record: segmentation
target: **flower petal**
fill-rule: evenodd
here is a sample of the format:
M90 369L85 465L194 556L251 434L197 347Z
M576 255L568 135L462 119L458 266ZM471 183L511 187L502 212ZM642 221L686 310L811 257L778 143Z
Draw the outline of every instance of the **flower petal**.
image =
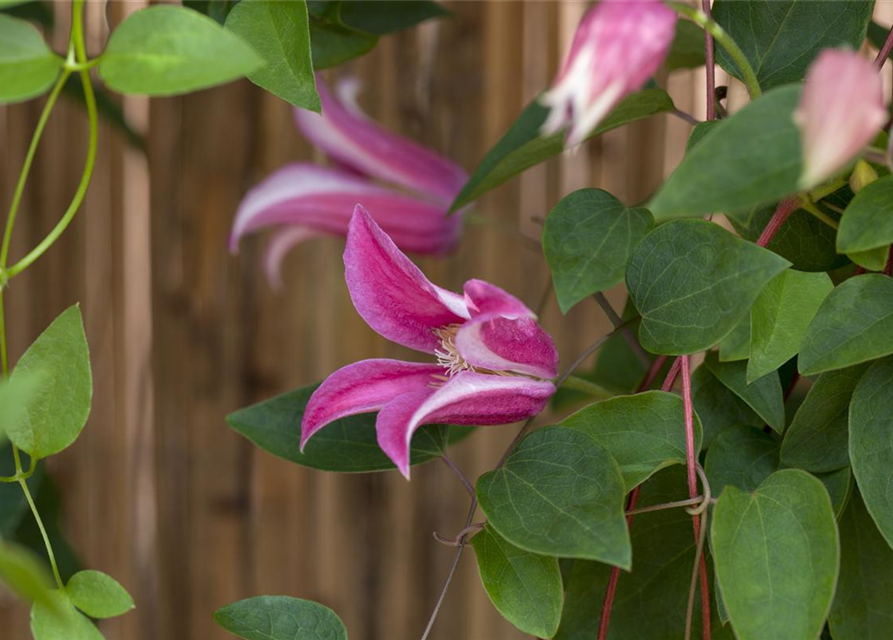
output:
M558 353L550 335L532 318L507 318L499 316L477 318L466 323L458 329L455 339L455 346L460 356L468 363L474 367L500 371L510 371L545 379L551 379L557 375Z
M269 284L273 290L278 291L282 289L281 266L284 257L289 253L291 249L307 240L315 238L325 234L309 227L299 226L289 226L276 231L268 242L264 257L264 268Z
M534 313L521 301L499 287L482 280L473 279L466 282L463 289L467 305L472 318L481 315L497 314L508 317L535 317Z
M803 151L803 172L800 178L800 188L807 190L832 177L853 159L877 135L879 128L887 121L882 82L872 63L855 52L845 50L825 49L809 67L795 118L801 130Z
M288 225L297 224L335 235L345 235L356 203L362 202L400 246L405 250L424 254L444 254L454 249L461 232L461 216L446 216L443 207L375 185L365 179L339 169L324 168L305 163L293 163L279 170L249 192L240 204L230 237L230 248L235 254L240 240L245 234L270 225Z
M345 277L352 300L359 314L376 332L394 342L418 350L431 353L440 346L440 340L432 331L448 325L461 323L469 317L463 297L433 285L424 275L397 247L375 222L362 206L357 206L349 228L344 255Z
M433 151L405 138L390 132L371 120L359 109L355 99L359 86L355 79L344 79L336 88L337 97L331 94L319 78L317 88L321 99L322 115L301 109L294 109L295 120L302 133L315 145L337 160L381 180L402 186L448 205L466 182L467 174L458 166Z
M380 448L394 463L405 477L409 480L410 456L410 449L412 433L407 433L407 427L413 415L427 398L434 394L437 389L433 388L419 389L402 394L383 407L379 413L376 422L377 439Z
M379 445L405 475L409 479L409 449L413 434L422 425L436 423L483 426L512 423L538 414L555 391L554 384L546 381L534 381L526 378L483 374L465 371L459 374L430 394L421 390L410 392L397 398L380 412L376 424Z
M413 389L428 389L429 383L434 382L433 376L443 375L443 368L435 364L415 363L386 359L370 359L348 365L332 373L313 393L305 409L302 420L301 449L314 433L333 421L344 417L378 410L399 395Z

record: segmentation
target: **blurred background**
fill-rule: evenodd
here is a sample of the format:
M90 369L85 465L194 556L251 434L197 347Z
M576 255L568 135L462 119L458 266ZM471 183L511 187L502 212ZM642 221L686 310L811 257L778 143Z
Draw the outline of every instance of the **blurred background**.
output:
M97 167L85 205L62 241L9 289L6 305L12 362L64 308L79 301L85 318L95 378L92 416L78 442L46 465L62 497L59 524L84 566L108 572L128 588L137 603L136 611L101 626L109 640L210 640L229 637L211 619L215 608L260 593L312 598L333 608L346 623L352 640L408 640L420 637L453 557L453 549L436 543L432 531L452 538L463 525L468 497L455 477L438 461L414 469L411 484L395 472L347 477L304 469L260 451L227 427L223 418L233 410L321 379L340 366L363 358L413 356L374 334L354 311L343 280L342 240L325 238L302 245L286 260L283 292L273 293L262 275L260 237L247 238L238 257L228 253L227 237L238 202L247 189L287 161L313 158L311 147L294 129L290 106L245 81L179 99L126 98L120 103L128 123L146 141L144 150L104 121ZM445 154L471 172L531 99L548 85L587 5L582 2L444 2L453 15L383 39L374 51L329 76L354 75L364 83L359 101L374 119ZM598 185L630 204L645 200L680 159L691 126L663 114L603 136L583 148L528 171L477 203L474 213L493 222L468 225L459 252L447 259L418 261L432 280L456 291L471 276L503 286L535 308L547 289L548 271L538 245L542 219L563 194L582 187ZM81 105L68 100L55 110L36 160L13 242L12 257L21 256L50 230L67 205L83 167L87 128ZM522 636L496 614L480 584L472 550L467 550L431 637L442 640L507 640ZM0 109L0 203L5 211L41 105L35 102ZM542 323L556 337L565 365L611 326L594 302L583 302L564 318L550 296ZM517 427L483 428L450 453L472 478L494 466ZM145 1L87 3L91 56L99 53L111 23L146 5ZM704 118L702 68L661 79L682 111ZM0 594L2 638L29 639L27 610ZM55 50L65 49L69 6L53 3ZM878 3L877 20L890 24L893 4ZM729 96L732 108L743 103L741 88L735 85ZM625 297L620 289L610 296L619 310Z

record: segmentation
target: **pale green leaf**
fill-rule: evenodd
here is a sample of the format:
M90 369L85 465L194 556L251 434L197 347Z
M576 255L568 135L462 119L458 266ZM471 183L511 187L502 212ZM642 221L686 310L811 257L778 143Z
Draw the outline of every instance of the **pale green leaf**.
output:
M43 458L64 450L76 440L88 418L92 397L92 380L87 342L79 307L72 306L60 315L35 341L17 363L12 375L13 382L21 376L30 377L38 374L41 379L40 389L32 398L22 416L8 428L7 435L14 444L34 457Z
M184 7L168 5L157 5L136 12L127 17L112 33L98 66L100 76L110 88L121 93L160 96L176 95L225 83L242 77L257 70L264 65L264 60L238 36L222 27L211 18Z
M823 302L833 289L833 284L827 274L788 270L778 275L766 285L751 309L751 336L750 359L747 365L747 381L752 382L776 370L797 353L809 324Z
M62 60L52 52L35 27L26 21L0 14L0 104L21 101L38 96L46 92L56 79L61 70Z
M50 602L35 602L31 610L31 629L33 640L103 640L103 636L92 622L85 616L74 608L65 592L53 589L50 593Z
M107 618L119 616L134 608L134 602L123 586L107 574L92 570L83 570L72 576L65 588L67 594L73 605L92 618Z
M869 184L853 197L841 218L837 236L837 250L841 253L859 252L889 246L893 241L893 211L890 206L893 201L893 176L886 176Z

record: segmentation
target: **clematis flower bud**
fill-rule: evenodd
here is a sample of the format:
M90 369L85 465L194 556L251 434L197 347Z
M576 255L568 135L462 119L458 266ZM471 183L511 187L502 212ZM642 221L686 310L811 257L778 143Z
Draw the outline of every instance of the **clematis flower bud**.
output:
M833 176L855 157L875 137L887 118L881 80L870 62L853 51L829 49L819 55L808 70L799 105L794 117L801 131L803 159L803 168L800 180L801 189L808 190Z
M676 14L659 0L602 0L585 15L578 26L569 52L553 85L539 100L551 110L542 130L544 135L551 135L570 125L566 147L578 145L623 98L642 87L660 66L668 52L675 34Z

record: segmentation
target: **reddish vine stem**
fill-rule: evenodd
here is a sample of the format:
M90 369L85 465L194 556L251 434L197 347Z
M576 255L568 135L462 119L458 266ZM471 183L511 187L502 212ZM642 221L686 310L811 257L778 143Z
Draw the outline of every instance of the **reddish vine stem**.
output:
M879 51L877 56L874 62L874 66L877 71L880 71L890 54L893 49L893 28L891 28L884 43Z
M797 201L793 198L789 198L781 201L760 236L756 243L759 247L766 247L790 215L797 207Z
M619 567L612 567L603 603L599 626L598 640L606 640L610 618L620 573ZM645 377L637 389L636 394L648 389L668 357L664 355L655 359ZM662 391L669 391L672 387L679 372L680 360L677 356L662 386ZM641 486L637 486L630 492L627 502L626 512L635 510ZM633 513L627 513L627 526L631 528Z
M884 270L884 274L888 276L893 275L893 245L891 245L889 250L888 257Z
M682 388L686 442L686 456L688 484L690 498L697 497L697 453L695 449L693 421L693 414L690 367L690 356L684 355L677 360L681 360ZM709 587L705 557L701 554L696 554L695 561L700 574L703 634L703 640L710 640L711 635L710 602ZM700 544L702 537L702 521L700 515L693 515L692 522L696 542Z
M711 34L705 29L705 61L706 65L705 69L706 73L706 120L712 120L716 118L715 95L715 63L714 40ZM709 19L711 16L711 4L710 0L701 0L702 11Z

